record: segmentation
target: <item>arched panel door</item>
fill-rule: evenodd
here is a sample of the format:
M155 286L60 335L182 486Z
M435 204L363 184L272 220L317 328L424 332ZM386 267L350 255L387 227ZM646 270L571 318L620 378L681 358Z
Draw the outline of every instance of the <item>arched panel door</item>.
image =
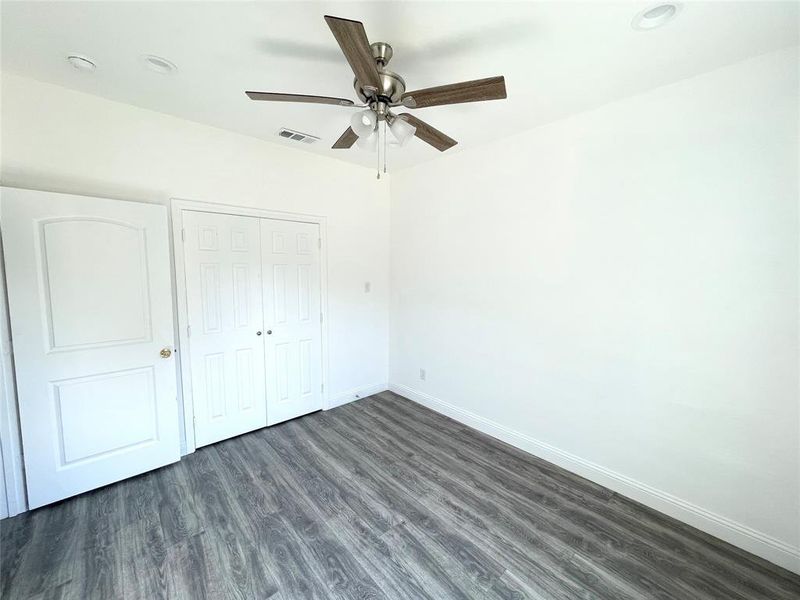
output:
M2 226L29 507L34 508L179 460L179 431L173 351L173 322L166 211L162 206L6 188L2 190Z

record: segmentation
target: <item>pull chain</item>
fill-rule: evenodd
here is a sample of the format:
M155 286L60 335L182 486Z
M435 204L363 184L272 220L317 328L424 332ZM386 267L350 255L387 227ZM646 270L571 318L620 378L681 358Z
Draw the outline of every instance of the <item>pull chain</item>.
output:
M386 173L386 121L384 120L381 122L379 121L376 133L378 136L377 145L378 164L377 175L377 179L381 179L381 162L383 159L383 172Z

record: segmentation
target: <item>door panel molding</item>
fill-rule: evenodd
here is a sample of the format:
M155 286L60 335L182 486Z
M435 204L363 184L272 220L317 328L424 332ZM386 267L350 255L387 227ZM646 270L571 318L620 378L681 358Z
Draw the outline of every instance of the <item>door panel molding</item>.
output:
M151 304L149 284L147 239L143 228L134 224L115 219L84 215L77 216L51 217L37 220L34 240L37 266L39 270L41 301L46 322L45 333L48 353L91 349L152 341ZM71 279L78 280L82 277L70 277L74 273L59 274L53 263L68 254L67 268L74 268L86 264L96 266L97 256L102 252L102 248L96 248L90 257L74 256L74 250L56 247L57 235L66 227L87 223L111 226L123 230L129 230L134 239L137 255L131 257L137 259L139 272L138 283L139 287L138 293L129 295L137 296L141 304L141 320L138 335L136 331L121 332L121 337L112 337L113 327L128 324L119 319L97 325L97 332L103 339L87 340L64 344L58 340L66 334L57 335L57 330L62 332L62 327L58 327L59 321L54 314L54 304L58 308L61 294L79 297L83 303L93 293L84 289L66 290L66 294L57 293L54 299L54 290L69 283ZM68 230L63 233L75 235L79 233L89 239L101 233L95 225L92 231L77 232ZM110 278L98 274L92 278L95 284L101 284ZM85 311L92 311L92 307L84 307ZM66 320L73 321L71 314ZM131 285L138 282L130 280ZM102 293L96 296L106 296Z
M142 367L56 380L49 383L56 416L60 463L55 469L62 470L90 462L111 454L158 441L158 413L156 403L156 373L152 366ZM104 435L102 429L96 431L102 439L94 440L84 435L81 421L92 417L92 413L112 410L117 417L127 414L125 437ZM112 388L116 393L92 393L92 385L113 382L117 384ZM142 406L141 398L146 400L147 413L136 414ZM138 390L142 393L140 397L124 397ZM107 447L90 447L100 441L105 442ZM70 404L80 405L80 411L70 410ZM126 408L119 400L131 400ZM76 394L75 387L81 392Z
M173 197L170 201L175 268L178 335L179 393L182 397L183 419L183 435L180 452L185 455L195 451L196 445L194 430L194 405L189 350L189 325L186 278L186 266L183 239L183 211L196 211L238 216L245 216L318 225L321 246L320 257L321 343L322 365L322 397L323 409L330 408L328 392L329 386L328 297L327 238L327 219L323 216L198 201ZM277 253L287 246L284 236L277 236L271 240L263 240L264 245L269 243ZM249 243L251 240L237 240L237 243ZM209 238L206 243L216 243Z

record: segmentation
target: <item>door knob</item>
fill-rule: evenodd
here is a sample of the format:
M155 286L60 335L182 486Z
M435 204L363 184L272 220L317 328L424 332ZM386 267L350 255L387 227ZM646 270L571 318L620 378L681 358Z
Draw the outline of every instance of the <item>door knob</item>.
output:
M171 349L167 347L161 349L160 354L161 358L166 359L170 357L172 353Z
M267 335L271 335L272 334L272 330L267 330Z
M256 334L257 336L261 336L262 334L262 332L261 331L257 331Z

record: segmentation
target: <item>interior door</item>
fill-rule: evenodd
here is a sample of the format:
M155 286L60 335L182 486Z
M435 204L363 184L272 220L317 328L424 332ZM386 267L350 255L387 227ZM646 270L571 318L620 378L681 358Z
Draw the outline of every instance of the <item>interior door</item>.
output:
M267 219L261 219L262 263L264 298L264 324L266 328L267 419L269 426L322 408L321 309L319 225L315 224Z
M179 460L179 430L173 345L173 322L166 210L162 206L7 188L1 190L3 240L29 506L35 508Z
M258 218L196 211L183 211L187 301L189 321L189 348L196 446L202 446L266 426L266 398L265 393L260 231Z

